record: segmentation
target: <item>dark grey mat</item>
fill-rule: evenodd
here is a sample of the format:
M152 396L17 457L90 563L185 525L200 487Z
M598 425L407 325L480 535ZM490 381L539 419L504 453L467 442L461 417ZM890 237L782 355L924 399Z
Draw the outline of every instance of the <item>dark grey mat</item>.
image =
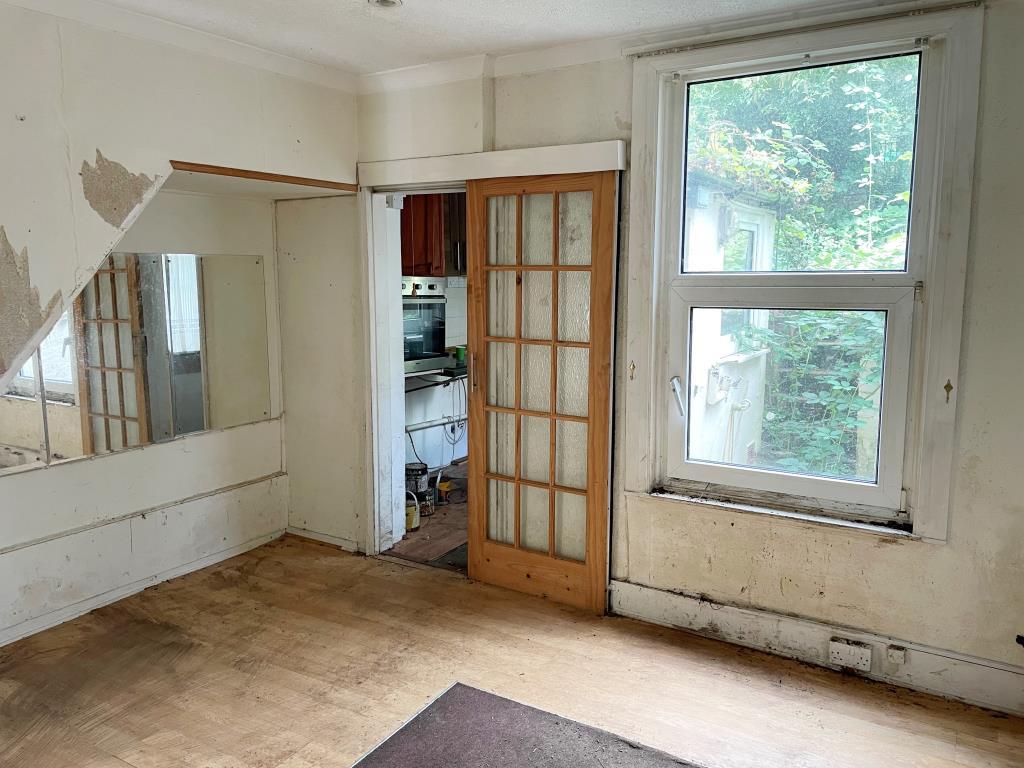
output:
M429 565L458 571L465 573L468 571L468 544L463 544L440 557L430 561Z
M613 734L461 684L455 684L413 719L356 764L360 768L518 768L526 766L548 768L576 768L592 766L596 768L663 768L693 765L662 752L630 742Z

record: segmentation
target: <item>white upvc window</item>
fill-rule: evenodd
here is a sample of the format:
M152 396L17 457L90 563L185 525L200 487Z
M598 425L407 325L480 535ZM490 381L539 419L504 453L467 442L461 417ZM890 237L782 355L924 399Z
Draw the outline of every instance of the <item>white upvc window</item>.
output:
M905 521L924 537L944 539L947 513L980 54L980 12L967 9L718 45L636 60L635 121L631 249L650 248L653 257L630 269L629 354L637 357L646 343L653 361L647 377L631 378L627 399L627 442L644 448L640 416L646 416L653 460L626 474L627 491L659 487L685 494L884 522ZM633 300L647 289L651 302ZM647 166L651 179L635 179Z
M71 331L71 312L65 311L40 345L38 349L42 362L44 387L47 401L74 404L77 396L77 363L73 335ZM35 397L37 391L35 367L35 355L33 354L12 380L8 390L9 394L26 397Z

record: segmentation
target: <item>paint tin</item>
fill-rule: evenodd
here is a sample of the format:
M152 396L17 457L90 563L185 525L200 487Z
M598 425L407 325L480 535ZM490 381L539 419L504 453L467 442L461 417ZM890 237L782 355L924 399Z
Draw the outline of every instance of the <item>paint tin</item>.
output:
M405 472L406 486L406 490L413 493L421 493L428 490L429 477L427 464L414 462L406 464Z

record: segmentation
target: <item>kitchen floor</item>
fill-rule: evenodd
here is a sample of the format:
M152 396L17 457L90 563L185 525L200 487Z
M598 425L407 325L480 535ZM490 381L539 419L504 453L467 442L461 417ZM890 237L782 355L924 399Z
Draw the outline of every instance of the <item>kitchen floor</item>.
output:
M423 517L418 530L407 533L403 540L385 554L411 561L462 572L467 570L468 481L467 476L468 465L463 463L449 467L443 474L443 478L451 481L453 486L449 496L449 504L437 506L432 515Z

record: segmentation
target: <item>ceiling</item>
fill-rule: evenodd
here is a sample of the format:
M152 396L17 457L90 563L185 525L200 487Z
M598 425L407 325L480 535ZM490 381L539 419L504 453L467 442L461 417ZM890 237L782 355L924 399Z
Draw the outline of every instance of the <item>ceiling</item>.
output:
M367 0L103 0L106 4L169 21L274 52L360 74L370 73L485 53L498 55L605 37L629 36L672 27L685 27L744 16L819 5L821 0L562 0L406 0L400 8L384 9L369 5Z

